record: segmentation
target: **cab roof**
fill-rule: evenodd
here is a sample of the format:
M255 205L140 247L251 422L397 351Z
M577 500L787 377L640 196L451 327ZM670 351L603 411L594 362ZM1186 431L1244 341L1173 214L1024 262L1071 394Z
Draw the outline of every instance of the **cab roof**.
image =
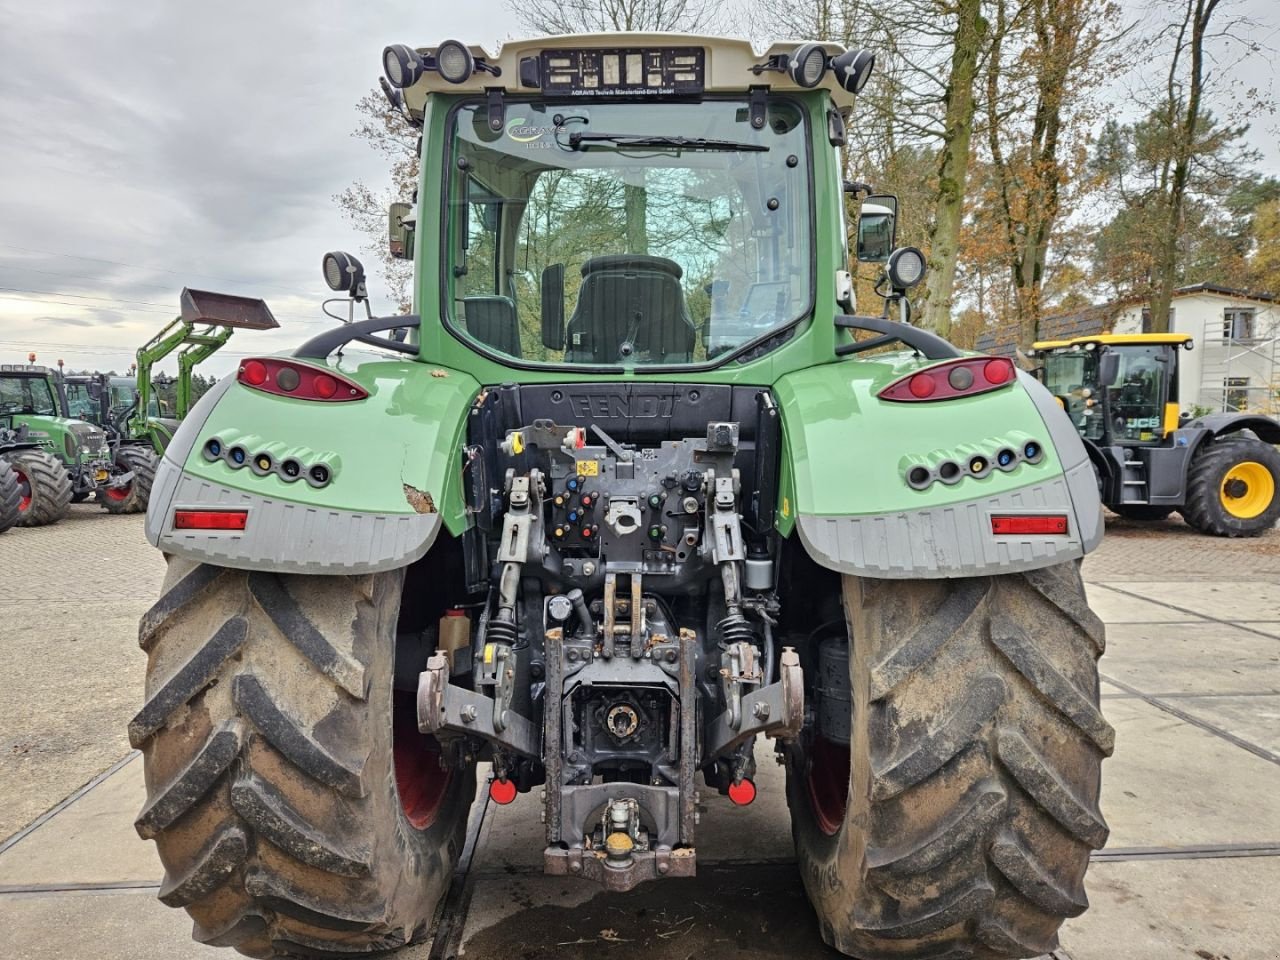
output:
M499 88L511 95L537 95L538 89L521 85L520 62L522 58L536 57L545 50L597 49L611 51L630 48L649 49L701 47L705 53L705 94L746 93L749 87L767 87L773 91L801 92L807 89L794 84L785 73L771 70L756 74L751 70L773 56L793 52L803 41L776 41L763 50L757 49L749 40L692 34L655 32L603 32L597 33L538 37L508 41L492 51L480 45L466 44L471 55L501 69L500 77L476 70L469 79L459 84L450 83L433 71L426 71L416 84L403 90L406 105L415 115L422 112L428 94L461 94L484 95L487 91ZM825 89L838 107L851 107L855 97L838 84L832 71L828 70L814 89ZM846 48L838 43L820 42L820 46L832 57L844 53ZM416 47L420 54L435 56L436 46Z
M1040 351L1087 344L1114 345L1182 345L1193 340L1192 335L1179 333L1151 333L1149 334L1096 334L1061 340L1040 341L1033 344L1033 349Z
M17 364L0 364L0 373L9 374L23 374L35 377L43 377L48 376L51 372L48 367L31 365Z

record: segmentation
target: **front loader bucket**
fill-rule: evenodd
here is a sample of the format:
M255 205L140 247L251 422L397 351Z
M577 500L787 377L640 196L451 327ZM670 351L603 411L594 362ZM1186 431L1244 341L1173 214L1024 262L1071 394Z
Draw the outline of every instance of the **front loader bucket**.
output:
M210 324L233 328L261 330L275 329L280 326L263 300L255 298L184 288L180 299L182 320L190 324Z

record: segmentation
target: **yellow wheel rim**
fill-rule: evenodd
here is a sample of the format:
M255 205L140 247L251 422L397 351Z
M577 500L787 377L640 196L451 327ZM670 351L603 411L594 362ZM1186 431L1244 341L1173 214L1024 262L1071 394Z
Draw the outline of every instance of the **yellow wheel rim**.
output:
M1269 508L1275 498L1276 482L1268 468L1258 462L1246 461L1233 466L1224 477L1220 489L1221 503L1228 513L1239 519L1251 519L1260 515Z

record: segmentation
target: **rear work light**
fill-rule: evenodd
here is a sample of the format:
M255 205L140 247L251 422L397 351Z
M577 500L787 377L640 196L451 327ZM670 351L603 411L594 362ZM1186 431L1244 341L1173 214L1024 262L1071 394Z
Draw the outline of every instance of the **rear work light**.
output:
M322 402L339 402L361 400L370 396L359 384L331 371L275 357L245 359L238 369L237 380L243 385L275 395Z
M174 529L182 530L242 531L246 529L248 510L176 510L174 514Z
M1069 531L1067 515L992 515L991 520L992 535L1066 535Z
M1006 358L972 357L939 364L909 375L893 382L880 391L878 395L882 400L908 402L935 401L979 394L1006 387L1016 380L1016 372L1012 361Z

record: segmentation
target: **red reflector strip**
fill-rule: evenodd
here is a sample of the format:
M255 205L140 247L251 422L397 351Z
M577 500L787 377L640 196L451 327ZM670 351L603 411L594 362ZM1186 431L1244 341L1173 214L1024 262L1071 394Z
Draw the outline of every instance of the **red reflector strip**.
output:
M1069 532L1068 519L1065 515L992 515L991 520L992 535L1065 535Z
M203 511L177 510L174 514L174 528L181 530L245 530L247 521L248 510L217 510Z

